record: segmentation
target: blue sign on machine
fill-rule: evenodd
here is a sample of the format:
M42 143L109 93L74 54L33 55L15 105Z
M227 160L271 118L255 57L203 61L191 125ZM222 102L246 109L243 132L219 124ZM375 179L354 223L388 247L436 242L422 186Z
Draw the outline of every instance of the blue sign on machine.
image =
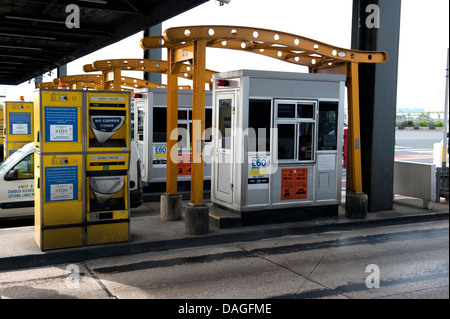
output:
M31 134L31 115L30 113L18 112L12 112L10 113L9 114L9 134L12 135L26 135Z
M78 108L74 107L44 107L45 129L45 142L78 142Z
M66 166L64 167L45 167L45 202L61 201L65 201L78 200L78 166Z

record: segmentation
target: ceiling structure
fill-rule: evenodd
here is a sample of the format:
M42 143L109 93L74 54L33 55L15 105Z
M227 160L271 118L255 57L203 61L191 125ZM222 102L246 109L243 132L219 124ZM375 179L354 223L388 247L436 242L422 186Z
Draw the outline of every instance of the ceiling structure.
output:
M74 60L121 40L138 32L153 26L203 3L209 0L81 0L77 1L69 0L0 0L0 84L17 85L68 63ZM75 9L68 5L75 4ZM78 27L69 27L76 25L79 20ZM79 8L79 19L76 15Z

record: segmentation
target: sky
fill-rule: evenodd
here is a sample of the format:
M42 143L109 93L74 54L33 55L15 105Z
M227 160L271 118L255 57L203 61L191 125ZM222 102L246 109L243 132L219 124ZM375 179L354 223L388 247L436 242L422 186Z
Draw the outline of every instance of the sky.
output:
M233 0L228 4L221 6L215 0L211 0L203 4L162 23L162 30L172 27L195 25L230 25L256 27L292 33L344 48L351 48L352 0ZM397 108L418 108L427 111L443 112L445 100L445 72L447 64L447 49L449 45L449 0L402 0L402 7L398 77ZM306 68L255 54L232 50L207 48L206 68L221 72L242 69L254 69L297 72L307 72ZM82 66L97 60L120 58L143 58L143 52L138 42L144 36L140 32L128 38L74 61L68 64L68 74L83 74ZM32 100L34 88L34 80L16 86L0 86L0 93L6 93L6 100L16 100L22 95L28 100ZM56 70L52 70L52 76L44 75L44 81L49 81L56 77ZM130 72L129 76L142 78L142 72ZM162 50L163 59L166 59L166 50ZM381 15L380 27L383 27Z

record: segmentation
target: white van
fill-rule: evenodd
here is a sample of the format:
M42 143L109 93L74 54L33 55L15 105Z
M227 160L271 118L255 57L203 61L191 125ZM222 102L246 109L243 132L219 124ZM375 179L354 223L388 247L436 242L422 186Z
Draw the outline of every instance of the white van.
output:
M34 142L30 142L15 152L0 164L0 220L7 218L30 217L34 215ZM130 178L130 204L131 208L139 206L143 203L143 192L141 178L141 164L139 154L135 143L131 142L131 160L129 172Z

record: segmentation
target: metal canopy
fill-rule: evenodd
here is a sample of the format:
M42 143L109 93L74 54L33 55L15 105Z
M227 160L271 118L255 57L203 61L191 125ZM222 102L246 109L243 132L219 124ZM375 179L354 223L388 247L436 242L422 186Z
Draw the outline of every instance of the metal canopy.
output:
M157 24L203 3L209 0L82 0L78 1L66 0L0 0L0 84L17 85L51 70ZM68 28L65 23L67 18L73 11L66 12L67 5L74 3L80 8L80 28Z

